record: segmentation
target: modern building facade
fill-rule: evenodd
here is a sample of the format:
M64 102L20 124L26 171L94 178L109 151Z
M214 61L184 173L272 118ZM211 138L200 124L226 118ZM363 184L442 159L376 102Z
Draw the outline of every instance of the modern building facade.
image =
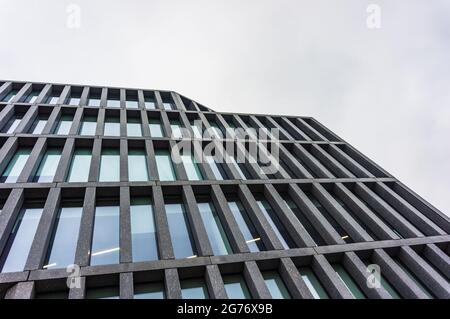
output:
M23 298L169 298L450 298L450 219L313 118L272 115L234 114L214 111L176 92L57 84L0 81L0 298ZM190 154L172 152L179 144L194 149ZM252 158L251 149L263 153L262 158ZM267 163L275 164L276 170L263 170ZM240 161L237 154L244 154L245 161Z

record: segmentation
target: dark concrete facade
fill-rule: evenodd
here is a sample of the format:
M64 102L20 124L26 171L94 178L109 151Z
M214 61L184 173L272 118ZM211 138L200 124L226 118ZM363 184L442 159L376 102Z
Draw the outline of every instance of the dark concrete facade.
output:
M0 198L3 204L0 216L0 251L1 255L23 204L32 199L46 203L23 272L0 273L0 298L34 298L43 293L61 291L73 299L85 298L87 290L92 287L115 286L120 290L120 298L133 298L134 284L155 281L164 283L166 298L181 298L180 280L199 276L205 280L210 298L226 298L222 275L242 274L253 298L272 298L260 272L267 270L277 270L292 298L313 298L297 268L305 266L311 268L331 298L354 298L330 265L337 263L343 266L367 298L392 298L385 288L372 289L367 286L366 263L374 263L380 265L383 275L403 298L428 298L418 281L436 298L450 298L450 219L313 118L288 116L216 112L175 92L56 84L0 81L0 164L2 173L19 146L32 146L32 151L16 183L0 183ZM244 163L251 177L243 180L232 165L223 165L229 179L216 180L208 164L199 163L204 180L190 182L182 165L175 165L177 181L169 182L160 181L156 170L155 149L173 146L176 140L171 137L170 120L177 120L193 134L190 121L199 119L207 130L214 121L223 131L232 127L277 128L280 132L280 156L286 165L276 174L267 177L248 163ZM60 203L67 198L83 201L83 211L74 263L80 266L81 289L67 289L66 282L68 274L65 269L43 269ZM120 264L89 266L95 205L97 198L116 198L120 205ZM160 261L132 262L129 203L131 195L151 196L154 212ZM175 259L164 207L165 197L177 195L185 205L198 257L190 259ZM234 254L214 256L206 231L200 219L196 197L205 195L211 198L229 239ZM251 253L227 204L229 197L239 198L259 234L267 250ZM68 183L66 179L72 155L76 146L92 147L92 159L87 183ZM106 145L120 148L120 182L98 182L101 148ZM52 183L31 182L45 150L50 146L62 147L62 154ZM128 181L128 147L142 147L146 152L151 180L147 182L132 182ZM296 246L285 250L255 201L258 196L263 196L271 205ZM290 197L325 243L318 245L308 229L280 198L286 194ZM103 136L105 116L119 116L121 125L120 137ZM97 116L96 133L92 136L78 135L83 116ZM68 135L57 135L52 133L63 113L74 115ZM128 117L139 118L142 125L142 137L127 137L126 124ZM147 124L151 118L159 118L167 137L152 137ZM38 115L45 115L47 122L41 134L30 134L30 129ZM14 115L20 115L21 121L13 132L5 133L3 129ZM120 99L120 107L107 107L107 99L112 93ZM202 140L220 145L236 142L209 136ZM320 205L335 220L331 223L312 201L310 193L316 198ZM66 105L71 92L79 94L79 105ZM137 108L127 108L126 101L129 95L137 98ZM88 106L90 94L99 95L99 106ZM346 243L336 225L352 238L353 243ZM24 101L31 92L37 92L37 97L31 104ZM156 109L146 108L145 99L150 96ZM414 279L400 267L398 261L414 273ZM58 96L56 103L46 104L50 96ZM4 100L13 90L17 92L10 101ZM173 110L164 109L164 103L173 104Z

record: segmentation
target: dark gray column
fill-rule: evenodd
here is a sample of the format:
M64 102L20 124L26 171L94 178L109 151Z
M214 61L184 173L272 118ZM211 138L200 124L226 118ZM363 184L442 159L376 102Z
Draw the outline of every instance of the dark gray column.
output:
M331 155L340 162L344 164L349 170L353 172L356 176L361 177L375 177L374 175L359 163L342 151L340 148L333 144L328 144L327 146L327 150L329 153Z
M290 119L285 117L281 117L281 122L283 126L284 124L285 129L297 140L306 141L311 141L311 138L297 127L298 126L294 125Z
M169 299L182 299L181 288L178 274L177 269L166 269L164 270L165 276L165 280L166 298Z
M324 286L331 298L336 299L354 299L354 297L351 293L347 288L342 280L338 276L332 267L323 255L316 255L313 257L312 268L314 272Z
M133 282L133 274L134 273L131 272L127 273L120 273L119 279L120 285L120 299L133 299L134 295Z
M81 266L85 266L89 265L90 257L90 252L93 233L94 222L96 201L96 189L92 187L86 188L84 201L83 206L83 211L80 226L79 236L77 246L75 258L75 264Z
M129 180L128 159L128 143L126 139L121 139L120 142L120 181L123 182L128 182Z
M93 144L91 162L88 181L90 182L94 182L98 181L98 179L100 168L100 161L102 149L102 140L100 139L95 139Z
M312 171L319 177L328 178L334 178L334 175L315 158L301 145L299 144L295 144L291 147L293 147L293 151L296 156L302 160L310 169Z
M311 144L310 151L310 153L322 162L335 176L340 177L356 177L351 172L329 154L320 146L316 144Z
M160 259L174 259L174 256L171 239L167 218L165 211L162 191L160 186L152 186L153 207L155 222L156 233L159 251L159 255Z
M388 254L381 249L375 249L373 253L372 261L380 266L381 271L381 275L385 277L399 292L403 298L425 299L429 298L416 284L400 267Z
M14 133L27 133L29 129L32 125L38 114L38 106L36 105L31 105L28 110L23 117L19 124L14 131Z
M228 205L227 201L223 192L219 185L211 185L211 198L224 227L231 245L235 253L245 253L250 251L241 232L239 226L234 218L232 213Z
M316 246L315 242L310 236L298 219L290 209L282 198L278 193L273 185L267 183L264 187L264 193L266 198L272 207L277 213L277 215L285 227L291 237L298 247L309 247Z
M287 258L281 258L280 263L278 269L279 273L293 298L298 299L313 299L313 296L309 290L306 284L301 277L301 276L291 259Z
M43 155L45 154L47 143L47 138L43 137L44 138L38 138L24 167L17 180L17 183L25 183L31 180L35 174L37 170Z
M248 287L251 294L254 299L273 299L264 281L264 279L255 261L249 261L244 263L244 270L243 274Z
M337 232L315 206L302 190L295 184L289 184L288 190L289 194L292 199L301 210L327 243L330 244L341 244L345 243Z
M295 124L304 132L314 140L317 141L323 141L327 140L323 135L312 127L301 118L297 118L295 119L294 120Z
M30 250L24 270L30 270L41 269L44 265L46 257L46 253L50 242L55 223L57 217L61 199L61 188L51 188L47 197L39 223Z
M80 129L82 119L83 115L83 108L77 108L74 115L71 127L69 133L69 135L77 135Z
M409 246L404 246L400 248L399 257L407 266L424 284L431 291L439 298L444 299L450 299L450 284L432 267L422 258Z
M22 207L24 200L24 188L15 188L17 189L12 189L2 209L0 216L0 255L4 248L9 237L13 227Z
M130 192L129 187L120 187L120 237L119 235L120 243L120 262L123 263L132 262L132 246L131 229L130 206Z
M201 218L195 198L194 194L190 185L186 185L182 187L182 193L184 205L186 209L187 215L192 232L192 235L194 239L198 254L201 256L209 256L213 255L213 253L205 227Z
M208 288L209 294L211 299L226 299L227 297L224 285L219 269L217 265L207 265L206 268L205 275L206 283Z
M435 244L430 244L426 245L423 252L423 256L440 271L448 278L450 278L450 256L446 254L443 250L439 249Z
M66 142L62 151L61 157L54 178L53 182L64 182L68 174L73 153L75 149L75 139L73 138L67 138Z

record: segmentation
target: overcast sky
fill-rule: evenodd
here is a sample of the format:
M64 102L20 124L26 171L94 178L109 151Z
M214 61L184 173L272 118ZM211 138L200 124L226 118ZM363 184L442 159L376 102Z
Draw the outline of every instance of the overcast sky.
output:
M0 78L4 79L163 89L174 90L218 111L298 115L313 116L446 213L450 213L450 1L409 0L371 1L356 0L300 1L227 0L133 1L45 1L0 0ZM366 24L367 7L371 2L381 7L381 29L369 29ZM78 7L80 11L79 28L75 16Z

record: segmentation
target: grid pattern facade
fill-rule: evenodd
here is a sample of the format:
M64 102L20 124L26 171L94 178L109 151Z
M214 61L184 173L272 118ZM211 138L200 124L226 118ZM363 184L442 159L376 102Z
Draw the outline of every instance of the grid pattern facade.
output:
M0 298L63 298L80 299L94 297L129 298L152 297L174 299L194 297L222 298L450 298L450 219L312 117L275 116L216 112L175 92L56 84L0 81ZM234 128L279 129L280 170L272 174L263 174L254 163L225 163L172 161L164 162L170 149L182 139L186 143L200 142L204 147L211 143L221 150L230 145L237 150L255 145L259 148L268 147L259 140L237 136L231 139L223 137L227 131ZM369 287L367 265L377 264L381 271L381 287ZM79 266L75 277L65 268L52 267L52 258L69 261ZM144 206L151 214L151 227L145 227L140 210ZM78 283L67 287L68 276ZM198 129L194 121L200 121L203 129ZM179 128L186 128L188 135L179 132ZM118 247L108 246L112 240Z

